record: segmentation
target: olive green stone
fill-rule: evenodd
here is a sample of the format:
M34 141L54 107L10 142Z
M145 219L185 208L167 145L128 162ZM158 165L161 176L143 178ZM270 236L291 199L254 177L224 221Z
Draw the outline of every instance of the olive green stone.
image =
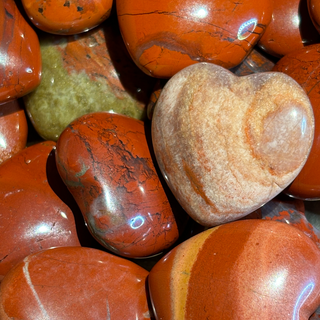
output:
M144 120L146 115L146 108L155 80L144 74L133 62L127 53L117 26L109 22L103 26L80 36L52 36L40 37L42 60L42 80L38 88L24 97L24 101L27 113L38 134L44 139L56 141L61 133L71 121L81 116L92 112L105 111L120 113L138 119Z

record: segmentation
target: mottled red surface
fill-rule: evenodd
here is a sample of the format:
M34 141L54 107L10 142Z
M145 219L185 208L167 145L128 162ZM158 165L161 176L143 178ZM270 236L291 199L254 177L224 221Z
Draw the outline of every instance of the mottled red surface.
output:
M26 146L28 132L28 128L26 116L23 108L19 104L17 100L13 100L0 106L0 163L1 163L20 151Z
M104 112L99 112L83 116L70 124L61 135L57 143L56 159L60 175L77 202L92 234L100 243L110 250L124 256L135 257L141 257L153 255L170 246L176 241L179 235L177 224L167 197L158 176L150 154L146 139L143 122L125 116Z
M320 2L317 0L307 0L308 2L308 8L311 19L315 27L318 31L320 34Z
M270 220L282 222L293 226L304 232L307 236L315 242L320 250L320 232L306 219L305 212L304 203L302 200L286 197L282 193L282 195L273 199L247 217L245 218L250 218L255 215L255 218L261 218L266 220Z
M247 0L240 2L215 0L211 1L187 1L183 0L173 1L146 1L142 0L130 1L118 0L116 4L120 28L127 47L134 61L144 72L155 77L168 78L186 66L199 62L208 62L215 63L227 68L232 68L239 64L251 50L271 20L272 8L272 0L257 1Z
M295 180L286 191L289 194L296 197L304 199L320 199L320 169L319 165L320 157L320 102L320 86L319 82L320 78L320 44L315 44L291 53L282 58L275 66L273 70L286 73L298 82L306 92L311 102L313 109L315 120L315 135L313 145L308 159L303 169Z
M216 228L210 229L191 238L172 250L157 263L150 272L148 279L150 294L157 319L165 320L170 319L194 319L245 320L258 318L262 320L279 319L292 319L307 320L320 304L320 252L315 243L299 230L291 226L274 221L256 220L245 220L226 224Z
M56 34L75 34L87 31L98 25L108 18L110 14L113 1L111 0L60 0L50 1L42 0L38 1L30 0L22 0L22 3L26 12L33 24L43 31Z
M55 146L55 142L43 142L24 149L0 166L0 279L18 262L31 253L55 246L75 246L80 245L78 239L73 214L69 208L56 194L51 188L48 182L50 171L55 171L49 164L49 159L52 155Z
M27 257L7 274L0 286L0 319L22 319L26 320L39 319L61 320L80 319L90 320L107 319L137 319L141 320L150 319L145 288L145 282L148 272L134 263L99 250L79 247L68 247L46 250Z
M273 8L272 21L266 29L258 44L265 51L273 56L280 57L311 44L320 42L320 37L311 20L308 11L307 0L273 0Z
M0 76L0 104L20 97L28 93L37 87L40 83L41 71L41 58L39 42L36 34L23 17L15 4L14 0L8 0L0 2L0 50L1 55Z

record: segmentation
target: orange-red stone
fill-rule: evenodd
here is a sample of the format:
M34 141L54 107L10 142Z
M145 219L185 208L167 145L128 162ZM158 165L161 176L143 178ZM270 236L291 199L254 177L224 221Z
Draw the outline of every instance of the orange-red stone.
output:
M26 145L28 133L28 128L26 116L23 108L19 104L17 100L13 100L0 106L0 163L8 159L23 149Z
M75 34L87 31L93 28L101 23L110 16L113 0L58 0L52 1L40 0L36 1L32 0L22 0L22 3L27 14L34 25L42 30L50 33L67 35L71 34Z
M243 76L259 72L266 72L271 71L274 66L275 63L267 57L258 51L254 49L253 49L243 62L238 66L232 70L237 76Z
M143 122L129 117L106 112L87 114L79 118L70 124L62 133L57 143L57 151L56 155L58 170L63 180L79 205L91 233L100 243L110 250L120 255L131 257L144 257L158 253L169 247L177 240L179 235L177 223L170 204L153 163L146 140L145 129Z
M276 319L291 319L308 320L320 303L320 252L315 243L299 230L291 226L274 221L256 220L244 220L230 223L202 232L179 245L161 259L151 270L148 279L150 294L155 314L157 320L186 319L201 319L238 320L257 319L265 320Z
M48 159L54 157L55 142L43 142L27 148L23 150L5 162L0 167L0 281L5 274L18 262L31 253L39 251L43 249L58 246L75 246L80 245L78 239L73 214L67 205L58 197L49 184L48 179L55 179L49 175L57 171L49 164L53 163Z
M320 86L319 82L320 76L320 44L315 44L291 53L282 58L275 66L273 70L286 73L298 82L306 92L311 102L315 118L315 136L311 152L305 165L300 173L286 191L289 195L303 199L318 200L320 199L320 170L319 166L320 156L320 107Z
M273 0L273 7L272 20L266 29L258 44L265 51L273 56L280 57L311 44L320 42L320 37L311 20L308 11L307 0Z
M41 76L41 58L39 42L38 38L35 32L24 19L16 5L14 0L7 0L0 3L0 52L1 56L0 73L0 104L20 97L28 93L34 89L39 85Z
M305 92L292 78L282 73L273 72L257 73L239 78L226 69L213 64L200 63L186 68L171 78L165 86L155 107L152 122L152 136L155 153L159 166L170 188L182 206L194 220L206 226L211 226L240 218L260 207L287 187L298 174L305 163L312 145L314 130L314 120L311 104Z
M320 2L317 0L307 0L308 2L308 8L311 19L315 27L318 31L320 34Z
M134 263L99 250L79 247L67 247L47 250L28 256L7 274L0 286L0 319L22 319L26 320L41 319L63 320L78 319L94 320L103 319L130 319L145 320L150 318L145 287L145 282L148 272Z
M117 12L121 31L129 52L136 63L143 71L152 76L162 78L168 78L187 66L199 62L212 62L227 68L231 68L241 63L256 43L270 21L272 13L272 0L255 1L247 0L240 2L215 0L207 1L180 0L174 1L148 1L140 0L132 1L118 0L117 5Z

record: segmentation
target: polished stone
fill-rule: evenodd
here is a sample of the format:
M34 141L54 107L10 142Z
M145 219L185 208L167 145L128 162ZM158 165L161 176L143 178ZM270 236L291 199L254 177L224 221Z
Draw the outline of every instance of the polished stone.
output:
M152 76L160 78L169 78L185 67L198 62L211 62L230 69L241 63L257 42L271 20L272 12L272 0L263 0L259 1L247 0L239 2L216 0L197 1L192 0L162 1L148 1L140 0L132 1L116 0L118 18L121 31L129 52L135 62L143 71Z
M278 194L293 181L304 165L312 145L314 130L314 121L312 109L308 97L300 86L290 77L282 73L273 72L265 73L257 73L239 78L227 70L214 64L200 63L186 68L171 78L163 89L154 111L152 122L152 136L155 154L160 168L170 188L182 206L194 220L206 226L211 226L240 218L255 210Z
M131 257L144 257L154 255L171 246L178 239L179 233L177 220L178 212L173 210L154 166L146 140L145 127L142 121L113 113L101 112L83 116L71 123L61 135L57 143L56 161L60 175L77 202L85 219L91 233L98 241L108 249L120 255Z
M259 42L258 41L258 46L271 55L277 57L281 57L289 53L302 48L311 44L320 42L320 37L313 24L310 18L308 10L307 0L273 0L273 9L272 20L266 29Z
M281 195L271 200L263 206L245 218L258 218L267 220L271 220L281 222L290 225L297 228L303 232L311 239L315 242L320 250L320 231L313 224L309 222L306 216L304 202L301 200L287 197L282 194Z
M308 2L308 8L311 19L315 27L320 34L320 5L319 1L315 0L307 0Z
M320 102L320 86L319 82L320 78L320 44L315 44L291 53L282 58L275 66L272 70L285 73L293 78L300 84L307 94L312 104L315 120L315 137L311 151L307 161L301 172L291 185L286 189L286 193L295 197L307 200L320 200L320 172L319 168L320 154L320 110L319 106Z
M111 0L72 1L60 0L51 1L41 0L33 1L35 0L22 0L23 6L31 22L38 28L46 32L51 33L65 35L77 34L83 32L85 32L97 26L109 17L113 1Z
M39 251L43 249L58 246L75 246L80 245L77 235L74 218L71 210L57 195L52 189L48 182L50 173L54 168L50 167L50 157L54 156L55 142L45 142L36 144L23 150L5 162L0 167L0 279L17 263L31 253Z
M265 55L255 49L253 49L243 62L238 66L232 70L237 76L243 76L259 72L266 72L271 71L274 66L275 63L269 58Z
M41 56L39 42L37 35L21 14L16 5L14 0L0 1L0 54L1 58L0 77L0 104L16 99L32 91L39 85L41 78Z
M137 67L129 56L122 40L116 21L109 18L104 25L82 35L68 36L48 36L41 39L41 48L43 64L42 83L36 90L24 98L27 112L36 130L44 139L56 141L63 130L70 122L87 113L99 111L111 111L140 119L144 119L146 115L146 108L155 80L147 76Z
M4 104L0 105L0 164L6 160L10 158L15 154L25 148L27 141L28 131L28 127L25 112L17 100L13 100Z
M15 319L33 320L38 319L63 320L77 319L81 320L116 319L132 319L143 320L150 319L145 286L145 282L148 272L134 263L99 250L80 247L67 247L46 250L27 257L8 273L0 285L0 320Z
M196 319L242 320L255 319L267 320L274 319L289 320L293 319L308 320L320 303L320 252L315 243L299 230L286 224L273 221L257 220L245 220L230 223L205 231L189 239L173 249L158 262L151 270L148 279L150 295L155 315L157 320L177 319L181 320Z

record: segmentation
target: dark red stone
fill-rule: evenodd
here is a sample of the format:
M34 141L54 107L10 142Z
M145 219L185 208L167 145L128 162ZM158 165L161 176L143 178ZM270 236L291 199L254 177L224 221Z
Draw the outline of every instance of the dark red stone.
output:
M28 132L28 128L26 116L23 108L19 104L17 100L13 100L0 106L0 163L8 159L23 149L26 145Z
M281 57L291 52L295 51L311 44L320 42L320 37L310 18L308 10L307 0L273 0L273 10L272 19L257 45L269 54L277 57Z
M0 319L22 319L26 320L43 319L57 319L61 320L82 319L88 320L113 319L132 319L145 320L150 318L145 287L145 282L148 272L134 263L99 250L80 247L66 247L46 250L27 257L8 273L2 282L0 288Z
M169 247L177 240L179 235L177 223L168 199L160 181L151 157L146 139L144 123L138 120L124 116L105 112L87 114L79 118L70 124L62 133L57 143L57 151L56 155L58 170L63 180L79 205L91 233L100 243L110 250L120 255L131 257L144 257L156 254Z
M0 2L0 52L1 56L0 73L0 104L20 97L28 93L34 89L39 85L41 76L41 58L39 41L35 32L24 19L16 5L14 0L8 0Z
M306 163L298 176L285 192L290 195L301 199L318 200L320 199L320 172L319 168L320 156L320 89L320 44L314 44L291 53L282 58L275 66L272 70L276 71L283 72L290 76L300 84L307 94L311 102L315 119L315 131L313 145Z
M78 239L73 214L67 205L57 196L48 183L48 171L52 170L48 164L48 158L52 156L52 152L55 147L55 142L43 142L27 148L23 150L5 162L0 167L0 279L18 262L31 253L47 248L61 246L75 246L80 245Z
M262 54L258 51L254 49L253 49L243 62L238 66L232 70L237 76L245 76L253 73L262 72L266 72L271 71L274 66L275 63L266 56Z

